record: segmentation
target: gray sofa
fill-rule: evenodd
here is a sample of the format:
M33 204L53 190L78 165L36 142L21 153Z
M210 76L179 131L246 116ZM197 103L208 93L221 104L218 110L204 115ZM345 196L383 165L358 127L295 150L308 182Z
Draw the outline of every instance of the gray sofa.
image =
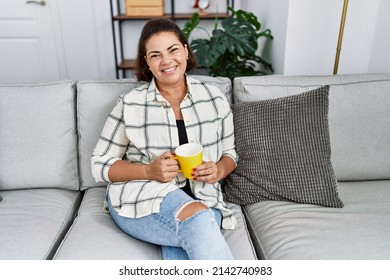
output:
M246 102L292 95L326 85L330 85L329 100L329 126L332 164L337 178L339 195L344 204L344 208L333 208L279 201L265 201L245 206L244 211L256 250L260 258L267 259L390 259L390 74L357 74L353 75L321 76L314 77L300 76L296 77L280 76L247 77L236 79L234 86L234 102Z
M116 227L108 213L103 210L105 186L94 181L90 169L90 157L107 116L113 107L118 96L139 85L135 80L128 79L109 81L63 81L54 83L31 85L0 85L0 214L0 259L161 259L159 247L129 237ZM282 201L264 201L242 206L232 203L227 203L233 210L238 221L238 227L235 231L223 231L236 259L390 259L390 74L349 75L306 77L269 76L236 78L233 91L229 79L200 76L196 77L219 87L233 103L275 98L295 94L327 84L330 88L329 124L333 166L337 177L339 194L344 203L344 208L333 208Z

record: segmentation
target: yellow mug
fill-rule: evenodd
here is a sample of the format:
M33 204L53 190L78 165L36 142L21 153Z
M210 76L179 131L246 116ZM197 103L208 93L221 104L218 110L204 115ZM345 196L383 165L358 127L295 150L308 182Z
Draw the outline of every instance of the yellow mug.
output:
M189 179L193 179L192 178L193 169L198 166L202 164L203 160L203 146L197 143L188 143L186 144L181 145L175 149L175 154L176 154L174 158L178 161L180 168L179 172L182 172L185 177Z

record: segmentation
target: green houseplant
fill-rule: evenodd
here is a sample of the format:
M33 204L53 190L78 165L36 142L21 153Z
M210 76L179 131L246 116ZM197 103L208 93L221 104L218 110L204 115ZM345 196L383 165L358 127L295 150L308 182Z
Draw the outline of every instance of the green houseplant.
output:
M232 78L240 76L249 76L272 73L273 72L272 65L256 54L258 47L258 39L262 37L268 39L272 39L271 30L267 29L261 32L261 24L253 13L240 10L235 11L229 7L229 16L221 21L219 29L219 19L215 19L214 28L210 37L206 39L195 39L190 42L191 47L197 60L198 67L206 69L210 76L222 76ZM184 24L183 31L188 40L191 33L195 28L199 28L200 19L198 13L194 13L190 19Z

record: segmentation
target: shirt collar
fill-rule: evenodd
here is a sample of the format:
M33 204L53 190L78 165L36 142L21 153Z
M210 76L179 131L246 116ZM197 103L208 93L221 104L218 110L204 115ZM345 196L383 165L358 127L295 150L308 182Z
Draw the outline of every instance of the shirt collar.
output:
M193 96L192 95L193 91L192 86L191 79L186 73L185 75L187 86L187 95L192 99Z
M147 94L146 98L147 102L158 100L162 101L161 100L162 96L160 94L156 86L155 79L154 77L149 84L148 88L147 89Z

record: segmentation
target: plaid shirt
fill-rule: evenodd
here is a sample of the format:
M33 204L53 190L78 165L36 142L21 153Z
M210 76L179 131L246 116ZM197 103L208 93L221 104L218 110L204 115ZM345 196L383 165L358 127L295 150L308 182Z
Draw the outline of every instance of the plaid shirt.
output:
M153 81L120 96L116 106L109 116L104 127L91 159L92 171L95 180L108 182L108 192L112 205L120 215L133 218L142 217L159 211L160 204L168 193L184 186L186 182L185 178L180 172L172 182L165 183L149 180L137 180L111 183L108 177L108 171L111 165L118 160L124 159L136 163L149 164L157 157L168 150L173 151L179 144L178 130L174 113L170 105L158 91ZM234 140L233 118L230 106L226 98L217 87L206 84L187 76L188 92L180 105L187 132L188 141L202 144L204 148L204 161L211 161L218 162L222 156L228 156L237 162ZM210 207L219 209L223 216L222 228L233 229L237 224L232 212L224 204L220 183L211 184L190 180L192 190L196 198L201 199Z

